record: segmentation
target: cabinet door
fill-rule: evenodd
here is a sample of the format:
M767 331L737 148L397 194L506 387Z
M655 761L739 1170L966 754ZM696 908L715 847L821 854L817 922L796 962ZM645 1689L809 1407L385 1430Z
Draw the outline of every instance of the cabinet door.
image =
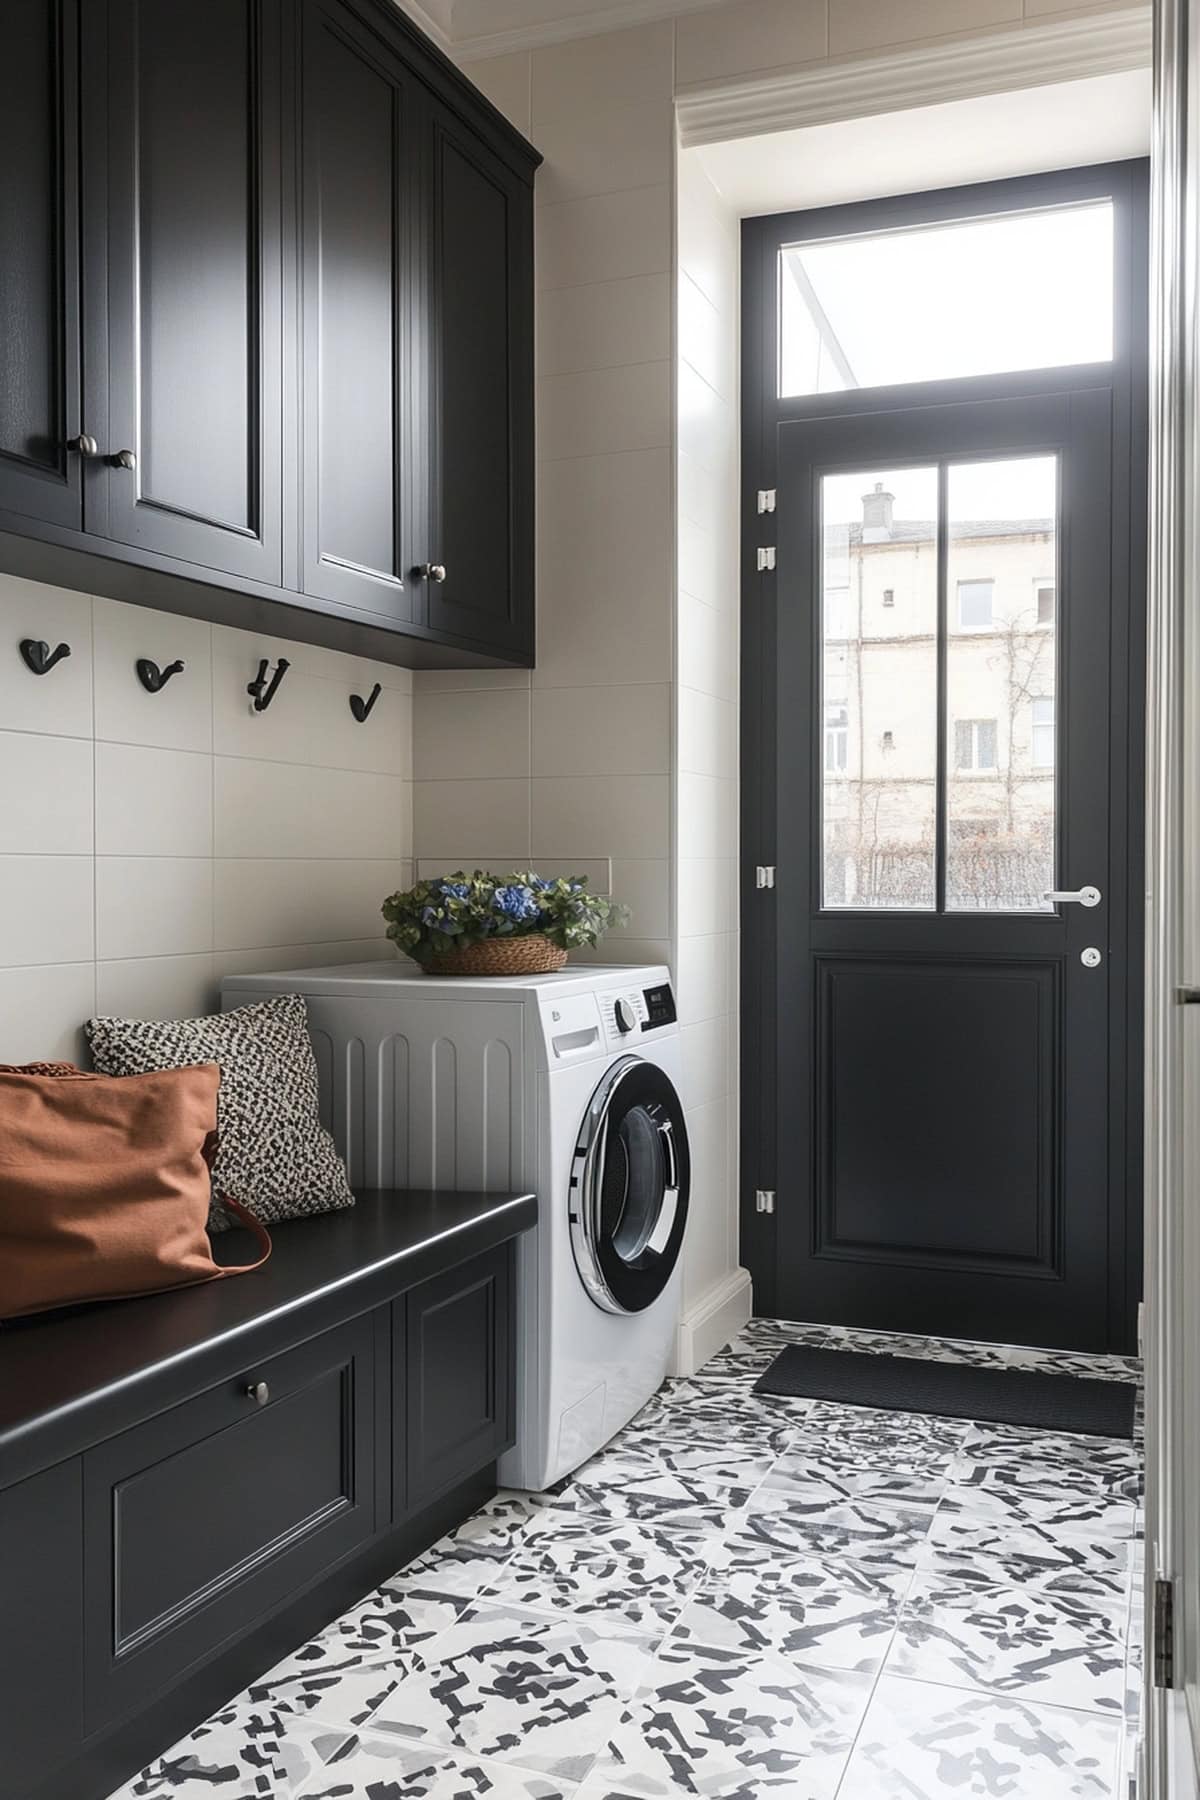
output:
M78 299L77 0L6 0L0 77L0 509L77 529L81 519L81 457L67 443L87 428L80 416L80 329Z
M207 0L199 11L154 0L108 0L107 135L106 233L96 232L108 259L108 427L105 458L129 452L134 466L103 464L87 482L86 527L121 542L225 572L278 584L282 573L280 138L278 0Z
M232 1637L243 1634L376 1532L373 1394L374 1321L367 1315L242 1373L85 1454L84 1495L88 1551L85 1631L87 1727L91 1732L142 1704Z
M504 1244L418 1286L396 1305L395 1353L402 1365L394 1371L394 1393L406 1395L405 1429L396 1431L394 1475L397 1511L416 1512L446 1490L492 1463L513 1442L515 1361L513 1326L513 1245Z
M532 191L447 111L431 106L424 135L425 277L417 321L419 356L427 384L423 407L428 421L427 485L423 516L428 534L418 560L435 571L424 583L424 620L431 628L510 654L532 654L534 476Z
M302 585L307 594L398 622L412 619L408 532L411 402L408 327L411 296L412 88L401 63L335 0L308 0L303 15L301 255L303 556Z
M4 1794L15 1796L30 1792L59 1765L78 1753L83 1736L81 1643L83 1543L79 1460L47 1470L0 1494L0 1719L0 1764Z

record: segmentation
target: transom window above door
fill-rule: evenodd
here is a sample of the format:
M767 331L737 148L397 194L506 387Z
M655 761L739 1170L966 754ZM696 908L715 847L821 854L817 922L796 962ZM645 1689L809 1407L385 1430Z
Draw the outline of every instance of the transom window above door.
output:
M1110 361L1113 355L1114 211L1110 198L785 245L779 252L778 394L782 398Z
M1058 457L1030 456L823 475L819 479L823 751L821 762L822 900L824 910L1052 911L1044 893L1055 886L1057 638L1055 608L1058 517Z

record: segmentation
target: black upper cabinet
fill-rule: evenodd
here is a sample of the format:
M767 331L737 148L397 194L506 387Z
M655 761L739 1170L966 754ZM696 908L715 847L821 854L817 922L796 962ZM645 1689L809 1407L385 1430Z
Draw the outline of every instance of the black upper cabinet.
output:
M156 0L107 0L107 91L94 97L96 121L107 112L103 223L90 241L108 268L107 368L96 371L107 392L107 425L102 453L86 470L85 521L89 530L229 574L279 584L282 577L280 66L278 0L205 0L202 30L192 9ZM103 412L105 397L88 380L87 415ZM100 290L101 270L85 263L85 294Z
M200 11L183 0L5 0L0 46L0 566L68 585L423 667L533 660L533 151L389 0L208 0Z
M337 1L307 0L303 13L301 141L301 370L303 431L302 582L305 592L402 622L413 619L410 466L413 399L409 347L414 86L400 62Z
M439 632L481 640L519 652L531 634L533 445L532 394L532 223L525 185L444 107L433 106L425 114L423 284L416 314L418 363L424 382L422 415L429 428L420 467L427 473L423 514L426 623Z
M68 446L80 433L80 352L78 286L78 21L76 0L5 0L0 51L0 509L59 526L80 528L82 457Z

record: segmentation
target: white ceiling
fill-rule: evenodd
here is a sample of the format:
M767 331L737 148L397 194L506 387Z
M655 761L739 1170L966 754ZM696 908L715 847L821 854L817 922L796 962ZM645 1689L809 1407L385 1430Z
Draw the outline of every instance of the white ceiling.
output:
M1151 71L1141 69L829 123L704 146L683 154L696 156L733 210L741 216L826 205L1140 156L1150 151Z

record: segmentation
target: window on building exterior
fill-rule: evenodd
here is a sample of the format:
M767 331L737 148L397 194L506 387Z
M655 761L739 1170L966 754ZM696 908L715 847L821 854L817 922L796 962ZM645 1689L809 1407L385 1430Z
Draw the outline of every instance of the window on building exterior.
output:
M993 624L993 600L994 582L990 579L968 579L959 581L957 585L958 609L958 625L965 630L988 628Z
M845 702L833 701L825 705L825 737L824 766L827 773L839 774L846 772L848 757L848 710Z
M893 607L895 603L895 593L893 588L889 587L883 590L882 599L882 603L884 607Z
M1055 765L1055 704L1054 697L1034 697L1032 704L1032 766L1038 769L1052 769Z
M997 720L958 720L954 726L955 764L957 770L994 770L997 766Z
M1049 581L1040 581L1035 584L1035 593L1037 620L1038 625L1054 625L1056 616L1056 588L1054 583Z
M831 588L826 590L824 597L824 635L827 640L843 639L848 635L849 612L849 596L847 588Z

